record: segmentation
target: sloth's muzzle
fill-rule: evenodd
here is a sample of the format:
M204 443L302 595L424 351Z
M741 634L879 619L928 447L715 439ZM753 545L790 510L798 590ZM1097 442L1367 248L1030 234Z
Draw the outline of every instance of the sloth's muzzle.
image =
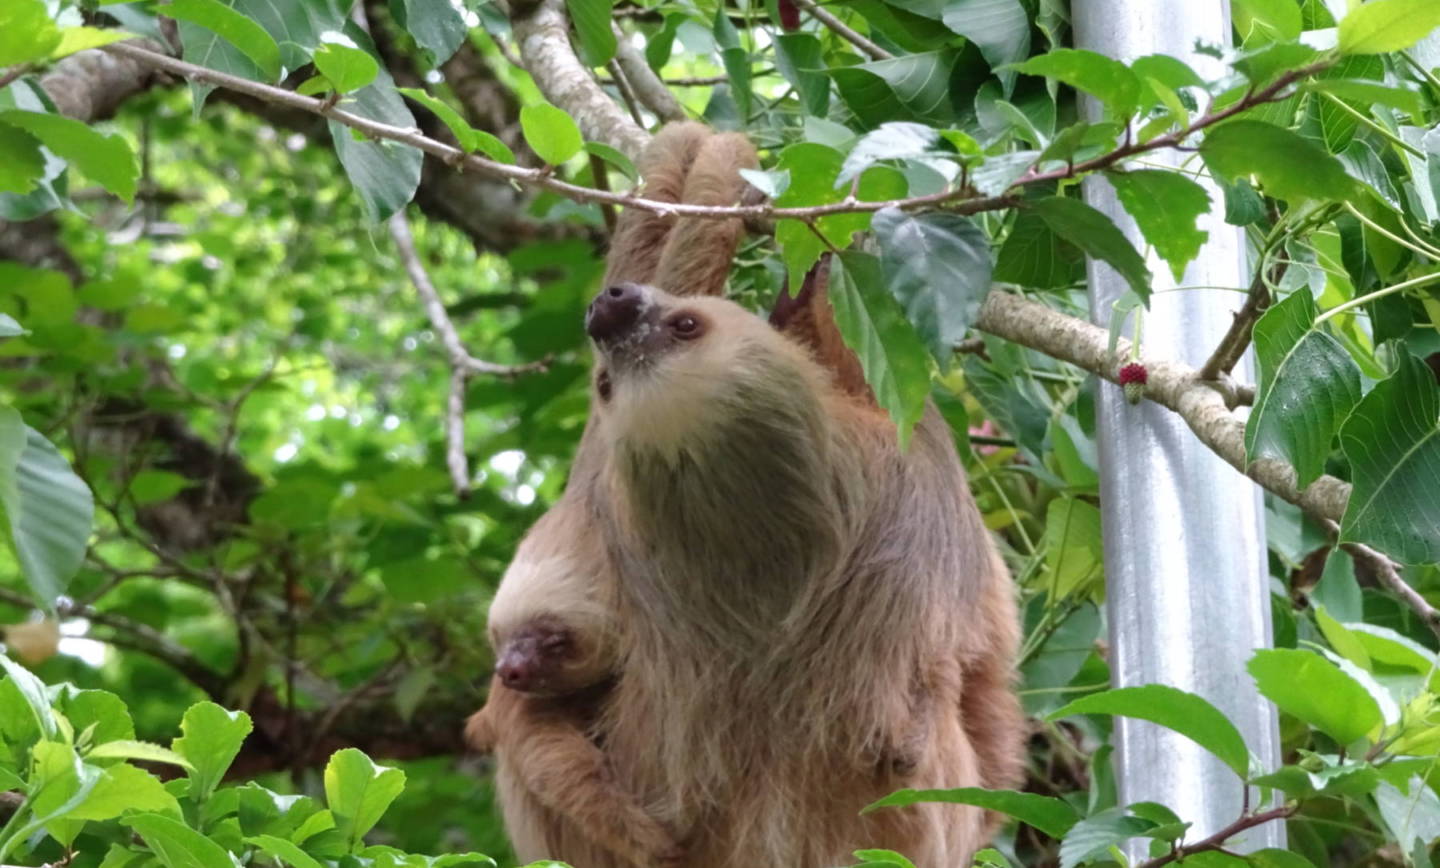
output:
M596 342L602 344L615 343L622 340L632 332L651 302L650 295L644 287L630 282L604 288L590 304L586 312L585 327L588 335Z

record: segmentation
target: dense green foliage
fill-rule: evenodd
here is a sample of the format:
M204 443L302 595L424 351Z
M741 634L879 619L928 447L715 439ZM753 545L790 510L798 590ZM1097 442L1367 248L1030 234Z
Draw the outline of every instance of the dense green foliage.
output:
M522 532L558 493L587 411L582 309L600 279L605 210L538 187L558 178L586 188L623 188L635 175L624 141L586 141L571 105L551 106L512 56L512 25L498 5L396 0L260 0L109 3L3 0L0 22L0 500L11 555L0 567L0 619L12 659L0 658L0 802L0 863L132 866L446 864L506 857L482 764L461 759L460 723L484 698L484 604ZM1022 694L1037 730L1026 792L901 791L887 805L934 799L987 806L1016 818L982 864L1110 864L1121 840L1147 837L1157 860L1183 855L1187 820L1156 804L1116 805L1108 716L1140 717L1184 733L1258 788L1254 822L1285 816L1292 848L1242 858L1213 847L1183 858L1192 865L1428 864L1440 828L1440 688L1426 601L1440 598L1440 5L1431 0L1234 0L1237 47L1201 46L1214 68L1154 55L1127 63L1069 47L1065 7L1057 0L850 0L825 6L865 37L858 42L780 0L764 3L567 1L576 53L614 99L648 123L656 112L616 85L616 52L633 45L693 116L752 135L765 167L746 176L783 211L741 248L731 294L760 310L830 250L836 318L903 439L930 397L951 421L986 523L1000 534L1026 602ZM1096 374L974 330L992 281L1136 337L1136 355L1167 356L1140 340L1143 311L1159 293L1214 289L1185 285L1212 203L1250 239L1254 281L1233 296L1258 300L1254 339L1261 375L1244 430L1245 457L1289 464L1299 481L1354 485L1336 530L1275 495L1266 498L1276 647L1256 652L1249 674L1282 713L1284 764L1263 768L1232 723L1202 699L1160 685L1108 691L1101 608L1104 574L1094 439ZM545 361L544 370L469 376L462 394L470 493L459 497L446 471L446 396L454 360L382 221L411 202L418 261L472 356L505 366ZM121 29L198 66L315 97L308 113L267 95L152 75L128 53L79 53L122 37ZM1132 290L1114 311L1088 312L1083 287L1085 256L1111 265ZM1078 177L1105 175L1153 258L1078 195ZM1383 562L1341 552L1355 542L1403 564L1389 587ZM415 128L452 157L447 161L397 141ZM866 865L906 865L902 854L863 851ZM359 135L356 117L390 125Z

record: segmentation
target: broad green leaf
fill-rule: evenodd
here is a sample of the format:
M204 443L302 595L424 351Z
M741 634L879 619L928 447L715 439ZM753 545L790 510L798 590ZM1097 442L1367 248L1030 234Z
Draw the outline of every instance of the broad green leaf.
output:
M1263 458L1275 458L1289 463L1296 469L1298 486L1302 489L1322 473L1337 432L1360 397L1360 373L1344 348L1315 322L1316 311L1310 291L1301 288L1270 308L1255 324L1253 332L1261 380L1254 407L1246 423L1245 440L1247 463Z
M738 46L733 46L721 50L721 61L728 77L728 92L734 103L736 111L741 119L749 117L751 111L752 89L751 58L746 49ZM723 13L719 17L724 18Z
M779 170L769 171L746 169L740 169L740 174L751 185L768 197L773 199L783 195L790 185L790 170Z
M0 67L29 62L45 58L60 44L61 34L42 0L6 0L0 7Z
M944 5L942 21L950 29L973 42L991 68L995 70L1008 94L1013 84L1015 71L1000 68L1026 59L1030 49L1030 21L1019 0L948 0Z
M378 62L366 52L358 48L338 42L326 41L314 52L313 60L319 72L323 74L338 93L349 93L369 85L377 77L379 70Z
M68 27L61 31L61 39L50 55L50 60L57 60L75 53L129 39L135 38L136 35L119 30L83 26Z
M897 426L902 447L907 444L914 426L923 414L930 383L930 372L923 345L906 319L898 301L886 290L878 258L865 253L847 252L831 259L828 293L837 326L846 345L855 352L878 404L887 411Z
M139 172L134 154L123 137L118 134L105 135L76 120L49 113L16 110L0 111L0 124L7 124L30 133L51 151L87 176L127 202L133 201Z
M580 152L584 143L580 130L571 117L560 109L546 102L521 107L521 121L523 133L527 142L537 155L549 165L557 165L565 162Z
M1140 80L1132 70L1119 61L1085 49L1060 48L1031 58L1014 68L1022 74L1048 77L1095 96L1109 108L1116 118L1122 120L1129 118L1139 103Z
M245 838L244 842L257 847L268 855L293 868L323 868L322 864L291 841L271 835L259 835Z
M970 182L981 195L992 196L998 195L1009 189L1036 161L1040 152L1032 150L1024 150L992 156L987 156L981 164L973 169L970 174Z
M916 868L913 862L903 855L891 850L871 849L867 850L858 850L853 853L854 857L866 863L879 866L898 866L898 868Z
M1076 823L1062 839L1059 855L1059 868L1072 868L1122 842L1130 838L1142 835L1157 826L1153 821L1123 814L1119 809L1111 809L1083 819Z
M478 151L496 162L512 164L516 161L512 150L497 137L487 132L471 128L458 112L446 103L422 90L414 88L397 88L398 92L416 101L436 115L447 127L455 137L460 148L467 153Z
M1356 79L1316 79L1306 83L1302 89L1310 92L1330 94L1359 105L1385 105L1414 115L1423 111L1419 92L1399 87L1388 86L1381 82Z
M106 769L84 801L66 814L66 819L99 821L115 818L128 811L154 812L176 817L181 817L181 810L175 798L154 775L127 764L119 764Z
M360 844L364 836L376 823L405 786L405 773L399 769L375 765L362 751L352 748L337 751L331 758L324 771L324 784L328 805L348 845L352 850Z
M424 51L428 53L432 64L437 67L448 60L465 40L470 29L459 7L447 0L391 0L390 7L398 25L406 29Z
M21 129L0 123L0 192L27 193L34 189L45 172L45 161L39 140Z
M197 771L191 761L177 752L152 743L134 740L122 739L104 742L87 753L87 757L128 759L173 764L193 773Z
M138 505L143 505L167 500L196 483L181 475L170 471L156 470L142 470L130 480L129 493Z
M236 863L222 846L181 822L157 813L140 813L121 819L121 823L131 828L143 838L146 844L165 868L235 868Z
M907 318L927 345L943 371L948 368L957 344L963 339L991 285L990 243L984 232L966 217L941 212L913 215L891 207L877 212L872 219L872 229L879 245L885 281L892 295L902 304Z
M350 7L348 0L288 0L280 4L272 0L223 0L229 5L264 28L279 45L283 64L289 70L295 70L308 63L312 51L320 44L323 34L345 28L346 15ZM392 4L392 14L396 7Z
M807 33L785 33L775 39L775 67L796 90L800 97L801 103L808 115L823 118L829 112L830 96L830 80L825 74L824 51L820 41L815 35Z
M947 125L955 117L948 86L955 57L949 50L904 55L891 59L826 70L835 81L846 104L866 126L874 127L888 121L911 120Z
M1186 267L1198 254L1209 233L1196 227L1198 218L1209 210L1210 198L1205 189L1180 172L1163 170L1137 170L1125 172L1113 172L1107 175L1125 209L1134 219L1143 236L1170 265L1176 281L1181 281Z
M1060 196L1053 196L1026 202L1025 207L1038 214L1057 235L1083 250L1091 257L1104 261L1116 270L1127 282L1135 293L1148 304L1151 277L1143 259L1116 225L1102 213L1077 199Z
M0 406L0 504L4 511L9 540L34 596L49 608L64 591L81 564L92 528L94 504L92 494L53 445L38 432L23 423L18 411Z
M1317 653L1293 649L1268 649L1258 651L1246 666L1261 693L1281 710L1324 732L1343 747L1364 737L1382 723L1381 711L1367 689Z
M1351 466L1353 487L1341 525L1340 541L1369 544L1402 563L1434 563L1440 560L1440 470L1440 389L1426 364L1406 353L1392 376L1376 385L1356 406L1340 431L1342 449Z
M1197 695L1165 685L1153 684L1114 689L1077 699L1048 716L1053 720L1077 714L1109 714L1137 718L1161 725L1189 738L1212 753L1243 778L1248 774L1249 753L1241 733L1214 705Z
M603 160L620 171L634 183L640 180L638 171L631 160L622 152L615 148L600 142L590 142L585 144L585 151Z
M1046 434L1048 430L1049 413L1030 392L1018 386L1009 374L985 363L977 355L967 354L964 363L965 384L968 390L980 404L987 415L1016 440L1022 451L1038 465L1043 463L1041 457L1046 450Z
M169 17L199 26L219 36L246 56L263 73L265 81L274 81L279 78L282 66L279 46L274 38L260 25L250 18L218 0L172 0L165 8L165 14ZM204 58L191 58L187 45L187 58L204 65Z
M612 0L566 0L566 7L578 38L580 58L585 65L592 68L605 66L616 55L617 43L611 20Z
M883 124L877 129L862 136L846 157L836 181L837 187L846 185L876 162L893 159L900 160L932 155L936 153L935 145L939 138L938 133L932 128L923 124L896 121Z
M1303 856L1293 851L1275 848L1265 848L1249 854L1245 857L1252 868L1315 868L1314 864Z
M48 691L55 711L64 717L77 734L89 731L84 743L88 746L119 740L133 739L135 735L134 725L127 705L116 694L102 690L80 689L71 684L66 683L51 687Z
M43 684L40 680L21 665L4 654L0 654L0 669L7 678L15 694L22 698L42 737L46 739L54 739L60 730Z
M1294 0L1234 0L1232 6L1235 28L1246 43L1256 38L1269 42L1277 41L1288 42L1299 38L1302 27L1301 10Z
M1372 0L1368 3L1352 6L1351 10L1338 24L1338 50L1344 54L1372 54L1394 52L1409 48L1440 26L1440 5L1428 0Z
M1040 289L1052 289L1070 286L1083 279L1084 254L1064 240L1050 228L1046 221L1033 212L1022 210L1017 214L1015 221L998 254L993 275L995 280Z
M971 805L1006 814L1054 838L1061 838L1079 821L1079 816L1073 807L1062 799L1025 792L967 787L968 788L922 790L902 789L865 807L861 813L869 813L885 807L902 807L925 803L941 803Z
M1100 513L1096 506L1078 498L1063 496L1054 498L1047 507L1044 539L1045 571L1038 581L1053 605L1077 593L1090 594L1103 576L1103 554Z
M1275 771L1252 779L1250 783L1255 786L1277 788L1293 798L1307 798L1322 794L1334 797L1358 797L1367 795L1374 790L1381 780L1374 767L1363 763L1347 762L1339 765L1325 765L1318 769L1308 769L1293 765L1283 766Z
M1201 153L1207 165L1218 176L1231 181L1253 176L1258 179L1269 195L1289 201L1312 199L1342 200L1351 195L1354 185L1338 160L1313 143L1288 130L1263 121L1239 120L1225 123L1210 130L1201 145Z
M188 774L191 783L190 798L197 802L204 802L213 791L234 759L252 728L251 718L244 711L229 711L212 702L203 701L193 705L186 711L181 723L182 736L175 738L171 746L173 751L186 759L192 767Z
M391 142L359 140L349 128L330 120L328 125L338 158L361 199L368 216L375 222L387 219L411 200L419 183L423 160L422 152L410 147ZM414 118L395 89L390 75L381 68L375 82L350 95L345 107L352 113L401 128L410 128L416 126ZM345 34L363 50L372 50L367 36L351 24L346 27Z

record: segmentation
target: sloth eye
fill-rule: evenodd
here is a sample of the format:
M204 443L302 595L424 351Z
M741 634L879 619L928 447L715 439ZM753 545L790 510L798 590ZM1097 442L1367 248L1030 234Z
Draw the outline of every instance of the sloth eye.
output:
M701 329L699 321L693 316L689 315L681 315L672 320L670 325L673 331L682 338L693 338L699 336Z

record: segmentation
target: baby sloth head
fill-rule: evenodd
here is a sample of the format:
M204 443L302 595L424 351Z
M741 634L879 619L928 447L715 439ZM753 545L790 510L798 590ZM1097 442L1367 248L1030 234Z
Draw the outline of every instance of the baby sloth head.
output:
M808 397L821 393L825 377L804 352L760 318L731 301L714 297L680 297L651 286L623 282L603 289L588 307L585 326L597 349L598 361L595 387L601 413L621 426L620 434L634 445L647 445L669 455L723 434L730 426L764 420L756 417L802 413Z

